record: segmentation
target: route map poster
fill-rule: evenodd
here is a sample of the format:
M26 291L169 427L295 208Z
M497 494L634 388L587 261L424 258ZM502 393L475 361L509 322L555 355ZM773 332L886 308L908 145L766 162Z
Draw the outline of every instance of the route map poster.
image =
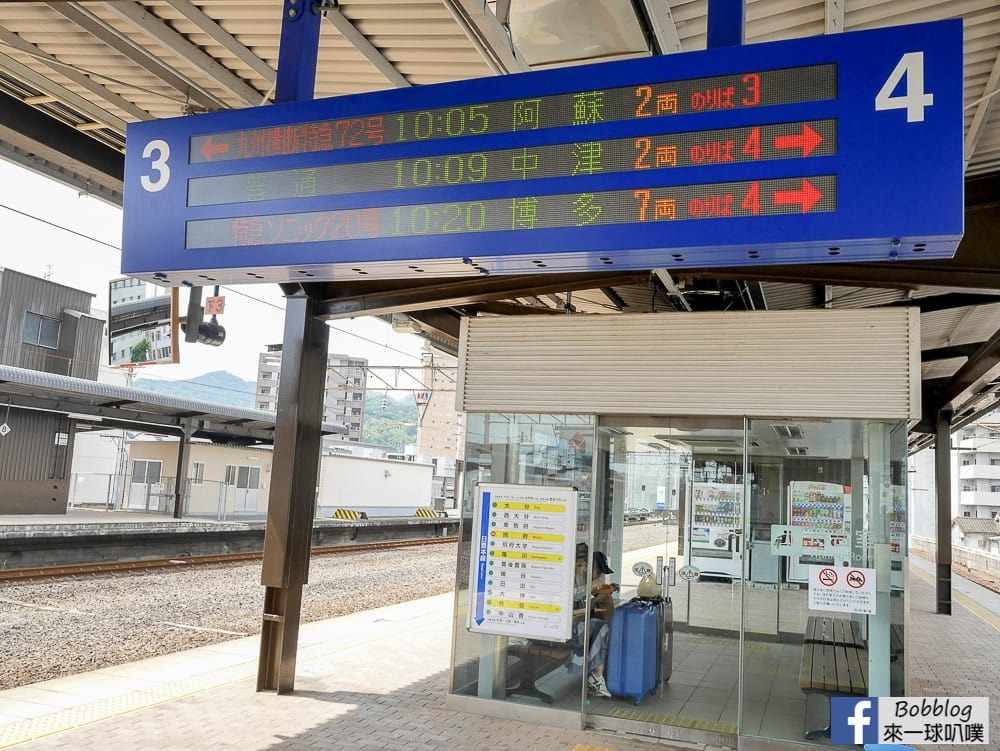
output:
M555 641L567 641L571 638L573 590L575 567L575 528L578 494L573 488L500 484L478 484L476 493L473 523L470 587L469 630L489 634Z

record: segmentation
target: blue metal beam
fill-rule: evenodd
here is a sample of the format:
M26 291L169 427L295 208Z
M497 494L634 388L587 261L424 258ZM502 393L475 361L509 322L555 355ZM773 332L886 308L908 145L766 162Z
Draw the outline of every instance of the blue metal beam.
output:
M707 27L707 45L709 49L732 46L744 45L745 7L744 0L708 0Z
M308 100L314 97L319 39L322 17L318 4L308 0L284 0L275 94L275 102L287 102Z

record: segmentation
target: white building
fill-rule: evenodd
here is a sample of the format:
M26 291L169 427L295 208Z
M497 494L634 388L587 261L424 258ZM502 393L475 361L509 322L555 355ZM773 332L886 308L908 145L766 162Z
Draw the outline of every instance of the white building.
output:
M952 522L952 544L971 548L990 551L992 542L998 539L1000 535L1000 524L993 519L979 518L955 517Z
M978 422L970 424L953 434L952 443L956 450L951 451L951 469L952 487L950 516L975 519L993 519L1000 510L1000 424L997 413L991 413ZM926 449L909 458L908 489L910 501L910 535L932 537L936 536L936 492L935 453L933 449Z
M415 399L418 412L417 439L416 453L422 459L431 461L436 465L435 480L436 495L443 499L454 499L455 464L464 454L464 414L455 410L457 373L457 359L425 345L422 354L422 384L428 388L417 393Z
M958 467L958 489L959 511L958 516L976 518L993 519L1000 510L1000 425L994 413L978 423L974 423L960 430L956 436Z
M364 396L367 359L340 354L328 354L325 390L324 422L345 425L348 430L347 436L334 438L328 437L323 439L324 449L329 449L330 445L338 441L360 442L364 423ZM259 355L255 408L276 413L281 367L282 344L267 345L267 350Z
M316 517L330 517L336 508L346 508L366 512L370 517L396 515L412 516L415 508L432 508L432 486L433 468L430 464L353 456L328 455L321 457ZM190 446L188 486L185 496L185 516L225 519L242 518L263 518L266 513L273 467L271 447L249 447L231 446L195 441ZM163 511L172 503L178 446L176 439L145 439L131 441L128 484L125 490L125 509Z
M426 345L421 354L423 367L422 372L422 383L428 389L417 393L416 402L418 410L417 455L442 459L448 458L451 463L462 456L464 435L463 415L456 411L457 360L452 356L444 354Z

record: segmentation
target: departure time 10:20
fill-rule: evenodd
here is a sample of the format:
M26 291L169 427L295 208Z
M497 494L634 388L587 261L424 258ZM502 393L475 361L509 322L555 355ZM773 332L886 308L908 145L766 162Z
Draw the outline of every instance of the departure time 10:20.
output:
M392 207L393 225L393 235L400 236L478 232L487 229L488 210L486 203L479 201L470 202L403 206Z

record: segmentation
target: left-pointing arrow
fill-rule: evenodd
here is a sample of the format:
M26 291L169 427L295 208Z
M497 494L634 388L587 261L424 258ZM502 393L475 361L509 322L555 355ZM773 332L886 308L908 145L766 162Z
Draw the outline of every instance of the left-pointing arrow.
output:
M224 143L214 144L210 136L201 147L200 152L206 161L211 161L216 154L224 153L228 153L230 144Z
M821 192L814 187L808 180L802 179L802 186L800 190L787 191L775 191L773 199L775 205L801 205L801 209L802 213L806 213L823 197Z

